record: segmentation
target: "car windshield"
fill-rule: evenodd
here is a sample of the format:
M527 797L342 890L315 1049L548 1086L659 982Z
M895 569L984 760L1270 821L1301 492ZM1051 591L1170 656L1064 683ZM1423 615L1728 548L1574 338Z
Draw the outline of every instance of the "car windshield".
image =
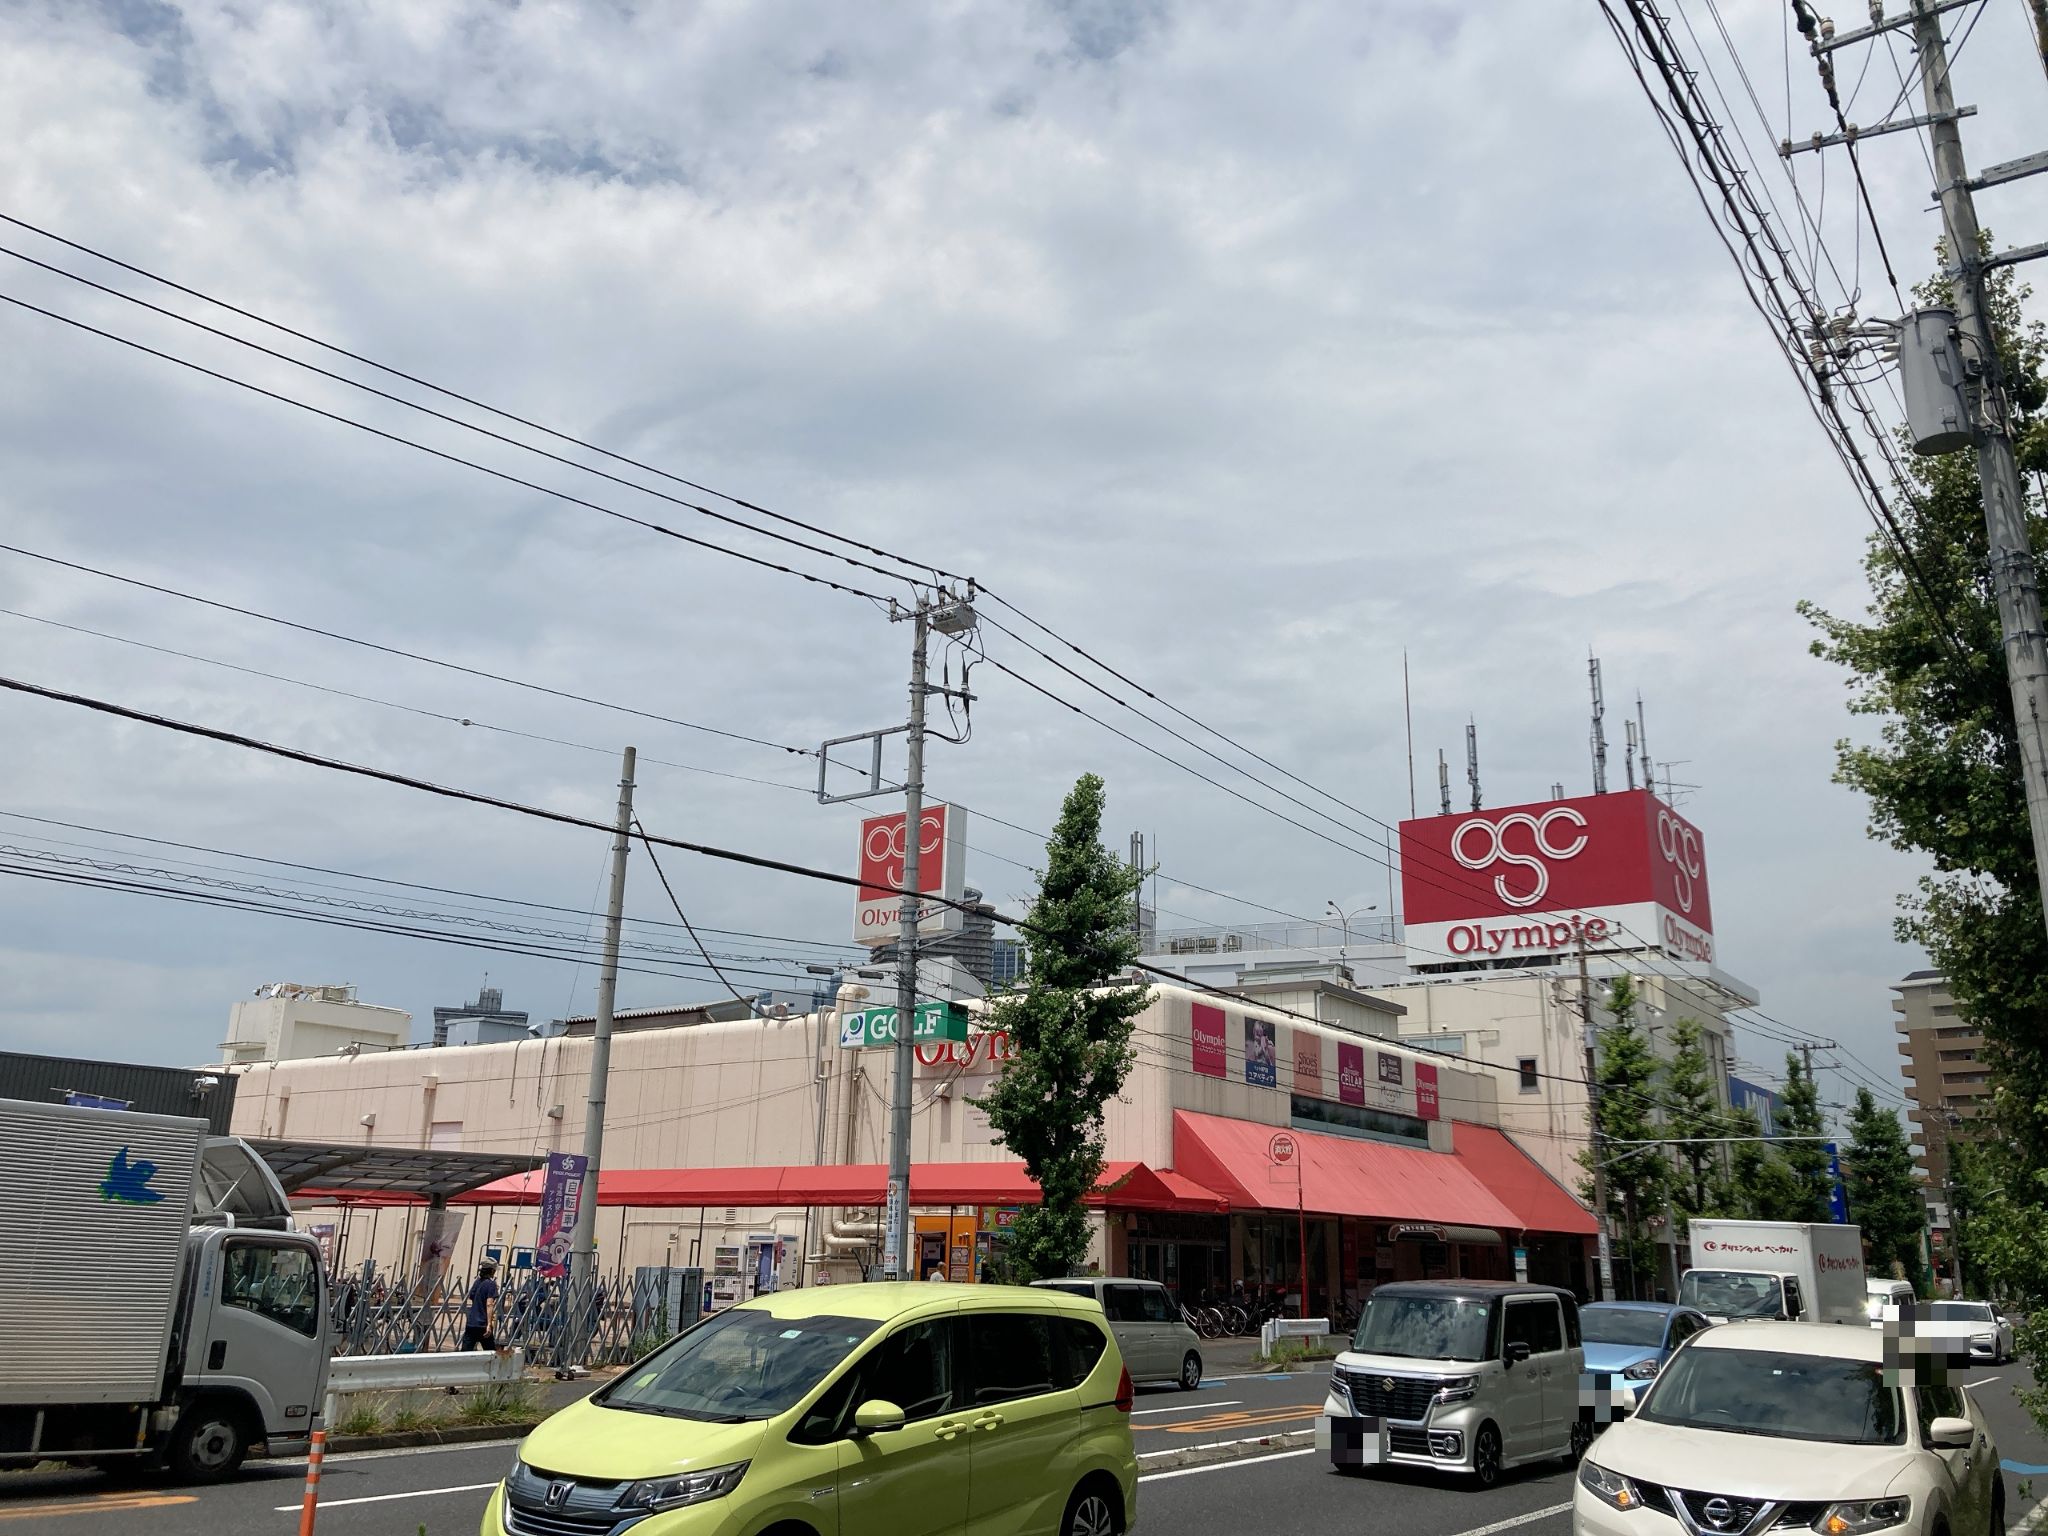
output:
M1371 1296L1353 1337L1352 1348L1360 1353L1437 1360L1480 1360L1489 1358L1489 1304L1486 1300L1440 1296L1378 1294Z
M595 1397L605 1407L697 1420L733 1422L770 1418L792 1406L848 1356L878 1325L871 1320L829 1315L784 1319L762 1310L733 1309L720 1313L677 1338Z
M1934 1320L1991 1323L1995 1320L1993 1310L1989 1304L1966 1302L1937 1302L1930 1305L1929 1316Z
M1768 1437L1862 1445L1894 1445L1904 1443L1903 1407L1899 1388L1886 1384L1878 1363L1759 1350L1696 1348L1678 1351L1636 1414L1642 1420L1680 1427Z
M1589 1344L1611 1344L1655 1349L1662 1346L1666 1325L1666 1315L1658 1312L1609 1307L1596 1304L1580 1308L1580 1319L1584 1341Z
M1679 1303L1716 1317L1738 1318L1753 1317L1777 1318L1783 1311L1780 1283L1776 1277L1752 1273L1694 1270L1686 1273L1680 1284Z

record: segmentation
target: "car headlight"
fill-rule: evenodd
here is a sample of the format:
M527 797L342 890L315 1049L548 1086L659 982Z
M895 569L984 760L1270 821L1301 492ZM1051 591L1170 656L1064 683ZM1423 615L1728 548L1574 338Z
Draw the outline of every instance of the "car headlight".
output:
M1621 1374L1625 1379L1633 1381L1646 1381L1654 1379L1658 1375L1661 1363L1654 1359L1636 1362L1625 1368Z
M1910 1499L1900 1496L1876 1500L1838 1503L1832 1506L1814 1528L1828 1536L1857 1536L1861 1533L1876 1532L1903 1524L1910 1514Z
M716 1468L690 1472L673 1477L635 1482L622 1491L616 1505L618 1509L652 1512L666 1511L700 1503L724 1496L737 1486L750 1464L743 1461Z
M1435 1402L1445 1404L1471 1400L1475 1395L1476 1387L1474 1378L1467 1377L1448 1380L1441 1384L1435 1395Z
M1990 1345L1993 1341L1993 1335L1989 1333L1973 1335L1973 1344L1984 1345Z
M1613 1509L1627 1511L1642 1507L1643 1497L1628 1479L1601 1466L1589 1459L1582 1458L1579 1467L1579 1483Z

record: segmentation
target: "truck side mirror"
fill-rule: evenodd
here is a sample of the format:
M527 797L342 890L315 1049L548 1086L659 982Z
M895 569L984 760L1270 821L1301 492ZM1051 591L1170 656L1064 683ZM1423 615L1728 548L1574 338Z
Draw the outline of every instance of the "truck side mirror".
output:
M1782 1281L1784 1317L1789 1320L1797 1320L1803 1314L1803 1304L1800 1286L1794 1277L1788 1276Z

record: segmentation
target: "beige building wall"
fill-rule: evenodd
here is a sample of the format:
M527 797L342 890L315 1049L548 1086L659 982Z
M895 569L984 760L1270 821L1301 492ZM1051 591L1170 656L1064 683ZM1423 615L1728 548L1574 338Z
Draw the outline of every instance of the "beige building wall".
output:
M891 1051L840 1049L836 1013L780 1020L755 1019L621 1033L613 1039L607 1101L605 1167L646 1169L885 1163ZM237 1134L300 1141L526 1154L581 1151L591 1040L557 1036L546 1040L262 1063L242 1068L233 1125ZM1202 1076L1193 1067L1189 1012L1198 995L1162 985L1137 1023L1135 1068L1105 1117L1110 1159L1170 1168L1175 1108L1286 1127L1291 1119L1291 1037L1295 1030L1317 1035L1332 1061L1337 1043L1360 1044L1356 1031L1302 1023L1251 1003L1223 1003L1231 1024L1225 1078ZM914 1091L913 1159L921 1162L1012 1161L970 1100L987 1089L998 1066L999 1038L981 1033L968 1045L923 1048ZM742 1209L602 1210L597 1224L604 1263L688 1262L689 1244L701 1237L703 1254L752 1232L804 1237L806 1212ZM1500 1108L1491 1074L1438 1060L1442 1120L1430 1129L1433 1149L1452 1150L1456 1119L1498 1125ZM347 1260L402 1261L418 1227L417 1215L395 1211L351 1216ZM1247 1016L1273 1021L1281 1043L1277 1089L1245 1082L1241 1020ZM514 1248L534 1243L537 1211L505 1207L471 1214L472 1229ZM834 1221L849 1230L873 1214L858 1210L821 1212L809 1225L812 1252ZM1363 1043L1400 1055L1409 1084L1418 1055L1390 1040ZM340 1221L338 1212L306 1211L306 1221ZM861 1006L858 987L841 993L846 1007Z
M1577 977L1534 971L1451 976L1371 989L1376 996L1405 1005L1399 1037L1416 1046L1432 1041L1490 1069L1474 1072L1497 1094L1498 1122L1559 1181L1575 1189L1585 1175L1578 1157L1590 1144L1584 1048ZM1711 1074L1725 1103L1728 1064L1732 1057L1726 999L1703 982L1650 973L1633 978L1642 1001L1636 1017L1659 1057L1671 1056L1670 1029L1680 1018L1696 1018L1703 1026ZM1617 968L1593 966L1591 976L1596 1025L1609 1020L1598 1004ZM1524 1080L1524 1065L1533 1065L1534 1079Z

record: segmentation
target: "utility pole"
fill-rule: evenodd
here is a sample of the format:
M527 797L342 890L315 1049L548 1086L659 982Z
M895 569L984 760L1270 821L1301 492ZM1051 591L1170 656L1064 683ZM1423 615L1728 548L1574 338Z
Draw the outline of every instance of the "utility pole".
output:
M599 977L589 1072L583 1149L587 1160L573 1229L568 1292L572 1308L569 1333L573 1343L571 1370L584 1368L590 1342L589 1319L596 1289L595 1232L599 1175L602 1153L610 1049L612 1037L637 751L629 745L623 753L602 963Z
M930 620L923 603L908 616L913 626L905 798L905 840L903 896L899 910L898 957L898 1003L892 1083L886 1222L883 1261L884 1279L917 1278L911 1258L910 1151L917 975L920 863L923 805L923 757L926 711L926 682Z
M1585 937L1579 934L1576 949L1586 1079L1589 1095L1589 1113L1598 1250L1599 1300L1612 1300L1614 1294L1605 1147L1600 1118L1601 1093L1597 1059L1597 1032L1594 1024Z
M1984 283L1985 263L1950 78L1949 61L1936 0L1911 0L1912 20L1948 243L1958 327L1966 350L1966 370L1992 580L1997 598L2044 917L2048 917L2048 717L2048 637L2044 637L2038 579L2025 522L2025 507L2009 432L2009 419Z

